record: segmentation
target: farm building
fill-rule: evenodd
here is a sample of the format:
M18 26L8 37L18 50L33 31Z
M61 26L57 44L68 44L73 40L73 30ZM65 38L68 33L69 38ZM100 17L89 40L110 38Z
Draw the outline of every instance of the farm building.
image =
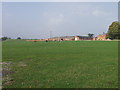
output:
M70 41L74 40L74 36L65 36L61 37L56 37L50 38L47 40L52 41Z
M25 40L27 41L31 41L35 42L40 41L47 41L45 40L50 41L74 41L87 40L108 40L106 39L107 35L105 34L101 35L99 35L96 37L82 36L68 36L56 37L44 39L34 40Z
M97 40L97 37L93 37L93 40Z
M47 40L52 41L62 41L60 40L65 41L71 41L76 40L74 41L83 40L93 40L93 38L88 36L64 36L62 37L56 37L50 38Z
M93 40L93 37L85 36L75 36L75 40Z
M97 40L106 40L107 36L107 34L101 34L103 35L98 35L97 38Z

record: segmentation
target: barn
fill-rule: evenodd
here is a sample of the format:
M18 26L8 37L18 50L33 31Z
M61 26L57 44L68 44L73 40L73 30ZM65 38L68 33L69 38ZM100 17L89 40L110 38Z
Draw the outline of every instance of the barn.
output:
M75 36L75 41L80 40L93 40L93 37L85 36Z
M97 40L106 40L107 36L107 34L101 34L103 35L98 35L97 38Z

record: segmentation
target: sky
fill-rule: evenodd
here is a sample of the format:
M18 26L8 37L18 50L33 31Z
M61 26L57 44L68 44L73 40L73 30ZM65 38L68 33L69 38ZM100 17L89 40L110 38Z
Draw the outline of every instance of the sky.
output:
M6 36L8 37L15 38L20 37L26 39L40 39L52 37L65 36L88 35L86 34L91 33L92 33L96 36L99 34L101 34L108 31L108 28L111 23L118 20L118 3L116 2L5 2L3 3L2 4L2 36Z

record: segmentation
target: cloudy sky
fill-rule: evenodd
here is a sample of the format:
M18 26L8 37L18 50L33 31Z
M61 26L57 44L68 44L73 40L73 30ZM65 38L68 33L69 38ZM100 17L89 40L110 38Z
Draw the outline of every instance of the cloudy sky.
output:
M35 39L49 38L50 36L50 32L52 37L60 36L64 36L83 35L87 35L88 33L92 33L96 35L101 34L104 32L107 32L108 28L108 27L113 21L117 21L118 17L118 3L116 2L4 2L2 5L2 36L7 36L12 38L16 38L19 36L23 38L33 39L37 38Z

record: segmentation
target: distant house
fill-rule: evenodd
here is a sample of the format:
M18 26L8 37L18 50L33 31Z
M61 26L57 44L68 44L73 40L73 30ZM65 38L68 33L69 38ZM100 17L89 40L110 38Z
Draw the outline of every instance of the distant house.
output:
M72 41L85 40L93 40L93 37L85 36L65 36L61 37L55 37L47 39L50 41Z
M52 41L70 41L74 40L74 36L64 36L60 37L56 37L50 38L47 40Z
M107 39L107 34L101 34L103 35L98 35L97 38L97 40L107 40L106 37Z
M64 36L60 37L54 37L45 39L33 40L25 40L27 41L31 41L35 42L40 41L47 41L45 40L50 41L74 41L87 40L95 40L97 39L92 37L86 36Z
M74 36L74 40L77 41L81 39L77 36Z
M93 40L93 37L85 36L75 36L75 41L80 40Z
M75 40L74 36L66 36L61 38L66 41L70 41Z
M97 40L97 37L93 37L93 40Z

